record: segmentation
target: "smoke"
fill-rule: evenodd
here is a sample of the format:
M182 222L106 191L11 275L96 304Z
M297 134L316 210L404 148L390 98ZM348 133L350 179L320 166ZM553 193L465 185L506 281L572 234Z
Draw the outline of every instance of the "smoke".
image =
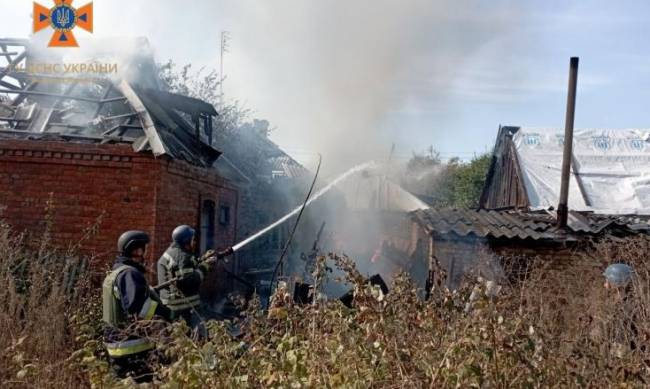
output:
M414 145L436 145L455 135L445 132L447 126L458 128L467 112L449 97L494 100L512 91L503 91L504 83L513 89L524 80L531 58L522 58L522 47L540 47L537 37L521 27L532 21L527 15L530 5L499 1L481 3L434 0L390 0L322 1L278 0L271 2L249 0L233 1L196 1L186 8L170 0L140 0L127 11L111 2L95 2L95 28L93 34L79 31L76 35L82 47L101 38L120 47L134 37L147 37L156 51L156 60L161 61L171 58L182 64L190 62L198 66L217 67L219 62L219 31L231 31L230 49L225 58L225 97L241 100L259 117L270 120L276 128L272 138L300 161L311 166L317 152L324 154L324 173L339 172L366 160L386 158L393 142L398 143L397 153L408 155ZM3 8L9 23L0 27L0 35L26 35L30 25L31 3L9 0ZM44 44L51 34L44 30L34 36ZM54 52L67 52L73 50L47 49ZM115 20L120 20L120 29L115 29Z
M403 132L398 113L424 111L455 113L448 103L452 94L468 94L476 92L470 83L477 79L474 61L489 51L491 59L502 54L500 40L507 39L512 27L522 22L520 12L495 2L480 6L464 7L456 3L437 1L320 1L281 0L270 3L240 1L230 11L228 28L233 38L226 59L226 95L236 95L277 127L271 138L303 163L319 151L323 156L323 178L366 161L388 159L392 144L415 135ZM348 253L364 275L380 274L389 282L402 261L415 278L427 276L426 269L412 267L417 263L409 259L402 247L392 249L388 238L397 237L410 241L398 227L408 218L405 209L394 212L381 206L399 197L386 188L381 169L366 176L358 175L339 186L335 192L310 206L301 222L296 251L308 252L322 223L326 223L320 247L321 252ZM438 132L445 123L433 122L421 124L432 129L421 141L422 148L436 142L435 135L456 136ZM346 286L329 283L325 288L330 296L340 296ZM304 262L293 255L291 268L295 275L303 272ZM507 60L503 67L517 66ZM397 151L410 154L410 150Z
M518 12L505 10L499 2L469 7L441 1L347 1L339 0L315 2L286 0L271 2L238 2L232 14L234 21L232 52L227 59L227 91L242 97L253 96L249 101L254 109L262 109L279 129L272 137L303 162L307 153L323 153L325 172L340 171L366 160L387 158L393 142L410 136L400 132L400 123L394 121L394 114L407 110L445 110L449 93L458 88L457 81L465 64L473 60L473 55L493 46L494 41L502 39L520 16ZM438 124L430 123L432 138L422 140L424 146L434 142L433 132Z
M278 128L270 137L301 162L308 162L317 152L323 155L323 178L369 160L388 160L392 144L414 135L402 132L401 123L395 118L405 111L454 111L447 105L451 94L474 91L466 84L473 79L464 70L486 52L492 50L497 57L501 46L494 43L507 36L513 25L520 22L518 11L505 9L497 1L485 6L464 7L441 1L340 1L307 2L296 0L282 0L274 2L239 2L230 10L226 27L233 38L225 60L226 94L241 98L262 117L269 119ZM294 244L295 251L307 253L322 223L327 223L320 244L321 252L347 253L365 276L380 273L387 282L403 262L415 278L427 276L426 269L414 268L416 261L409 260L402 247L392 248L388 238L399 237L403 241L411 241L405 229L398 230L410 209L392 210L382 206L400 197L391 192L381 171L358 175L337 187L336 191L316 202L307 209ZM432 122L422 124L432 129L430 135L420 140L424 148L434 142L441 123ZM294 274L304 274L304 262L294 254L290 268ZM324 288L331 296L339 296L347 286L330 283Z
M233 39L225 59L225 96L243 101L258 117L270 120L277 129L272 134L273 140L302 162L313 162L316 152L323 155L323 178L365 161L387 159L393 143L398 143L398 153L410 154L410 150L399 150L400 142L410 138L409 144L435 145L437 135L451 138L459 135L445 132L445 120L463 113L449 103L452 97L494 98L489 94L505 80L511 84L525 78L525 66L520 65L512 54L521 45L535 46L536 41L511 34L527 21L526 12L512 2L496 1L477 3L430 0L338 0L316 1L293 0L259 1L195 1L190 8L168 0L141 0L128 12L110 2L97 2L95 37L117 35L149 37L161 62L171 56L177 63L191 63L213 67L218 64L219 30L229 30ZM355 198L314 203L301 227L312 239L296 239L309 244L323 221L327 221L328 249L350 253L368 275L373 271L360 263L368 263L386 234L383 210L355 210L360 201L355 187ZM429 134L405 132L405 113L434 113L415 117L433 119L418 126L431 129ZM390 191L372 183L364 200L370 203ZM475 87L479 80L489 80L491 84ZM120 21L120 29L114 29L116 19ZM112 39L119 46L124 40Z

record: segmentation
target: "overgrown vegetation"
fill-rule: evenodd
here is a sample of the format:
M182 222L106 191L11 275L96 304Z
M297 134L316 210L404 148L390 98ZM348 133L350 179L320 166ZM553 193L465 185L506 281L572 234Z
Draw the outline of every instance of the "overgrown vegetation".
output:
M484 185L491 158L491 152L473 157L469 162L464 162L455 157L443 164L439 154L431 147L428 152L423 154L414 154L407 164L405 173L401 183L407 190L422 197L431 205L438 207L471 208L477 208L482 189Z
M88 386L85 373L68 362L71 353L83 345L82 338L77 337L83 332L89 332L90 326L97 327L101 325L94 316L98 303L96 292L90 285L87 261L73 255L74 248L67 251L59 251L51 249L47 231L37 240L30 240L25 234L14 234L7 225L0 222L0 301L1 307L0 316L0 387L79 387ZM84 324L80 317L88 319Z
M229 322L209 322L210 337L200 343L187 336L185 325L176 324L156 337L171 362L156 366L159 386L171 388L236 387L530 387L550 386L589 387L644 387L650 382L648 350L650 329L650 267L645 260L650 244L646 237L595 243L566 263L548 263L529 258L499 258L510 276L499 280L500 289L471 273L461 288L452 293L437 285L428 301L422 301L406 276L398 276L386 296L379 289L364 284L351 259L334 255L319 258L316 274L318 280L325 275L325 260L342 268L355 288L355 309L346 308L340 302L319 300L313 305L295 306L284 289L278 290L267 313L260 310L257 300L251 302L238 324L245 334L240 338L231 337ZM118 381L111 376L101 348L100 290L90 285L88 269L69 252L53 251L46 238L32 243L22 235L14 235L6 225L0 225L0 302L5 309L0 311L0 387L132 387L131 380ZM602 269L613 260L623 259L635 267L637 274L632 289L625 294L603 289Z

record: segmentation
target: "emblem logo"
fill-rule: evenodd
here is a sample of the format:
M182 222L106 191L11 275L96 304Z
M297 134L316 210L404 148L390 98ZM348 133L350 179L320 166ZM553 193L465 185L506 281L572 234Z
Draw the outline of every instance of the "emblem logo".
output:
M79 47L72 30L77 26L91 33L93 32L93 2L89 3L79 8L74 8L72 5L73 0L54 0L54 7L49 9L41 4L34 2L33 17L33 32L36 33L50 26L54 31L49 43L47 47Z
M537 146L541 143L540 140L540 135L536 133L529 133L531 134L526 134L524 137L524 144L530 146Z
M630 147L635 150L639 151L643 151L645 147L645 142L644 140L639 138L635 138L630 140Z
M594 136L593 139L594 146L599 149L605 151L609 150L612 147L611 140L608 136Z

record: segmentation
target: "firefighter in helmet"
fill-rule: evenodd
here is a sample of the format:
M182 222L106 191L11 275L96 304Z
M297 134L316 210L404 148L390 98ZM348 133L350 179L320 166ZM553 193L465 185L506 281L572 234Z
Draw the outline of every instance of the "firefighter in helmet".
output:
M145 270L143 263L146 247L149 242L149 237L146 232L133 230L124 232L119 238L117 246L119 254L111 270L106 277L102 287L104 334L104 342L111 364L118 376L123 377L130 375L141 381L151 379L151 373L148 363L155 345L147 336L147 325L152 323L153 316L160 316L166 320L171 320L170 311L158 301L158 296L149 286L145 278Z
M615 290L618 294L624 293L627 288L628 290L634 274L634 271L632 267L624 263L614 263L607 267L603 274L605 278L605 288Z
M160 288L160 299L171 311L174 319L181 318L185 320L190 327L199 331L200 335L204 335L205 330L201 324L201 318L199 314L200 298L199 293L200 285L209 270L211 260L199 261L193 254L195 247L195 230L188 225L180 225L173 230L171 244L158 261L157 266L158 285L166 285Z

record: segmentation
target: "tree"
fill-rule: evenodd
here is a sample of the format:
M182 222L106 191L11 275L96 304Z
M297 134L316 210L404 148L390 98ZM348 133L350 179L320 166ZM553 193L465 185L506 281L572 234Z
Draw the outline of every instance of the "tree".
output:
M418 154L413 152L412 158L408 161L407 166L407 172L412 173L419 174L441 164L440 154L431 145L426 154Z
M238 130L248 118L250 111L242 106L238 101L225 101L219 92L221 82L218 72L214 69L201 68L197 70L193 69L191 64L185 64L179 68L171 59L166 62L158 65L158 75L163 88L167 91L203 100L213 105L219 114L214 122L215 128L214 145L226 145L235 138Z
M402 181L402 185L408 190L427 199L432 206L439 207L470 208L477 208L491 158L491 154L487 153L474 158L469 162L463 162L457 157L452 158L446 163L442 163L439 158L439 153L430 149L428 154L422 155L414 154L407 164L405 177Z
M458 165L455 171L454 178L454 190L453 207L478 208L480 197L486 179L487 173L491 159L491 154L484 154L474 158L468 163Z

